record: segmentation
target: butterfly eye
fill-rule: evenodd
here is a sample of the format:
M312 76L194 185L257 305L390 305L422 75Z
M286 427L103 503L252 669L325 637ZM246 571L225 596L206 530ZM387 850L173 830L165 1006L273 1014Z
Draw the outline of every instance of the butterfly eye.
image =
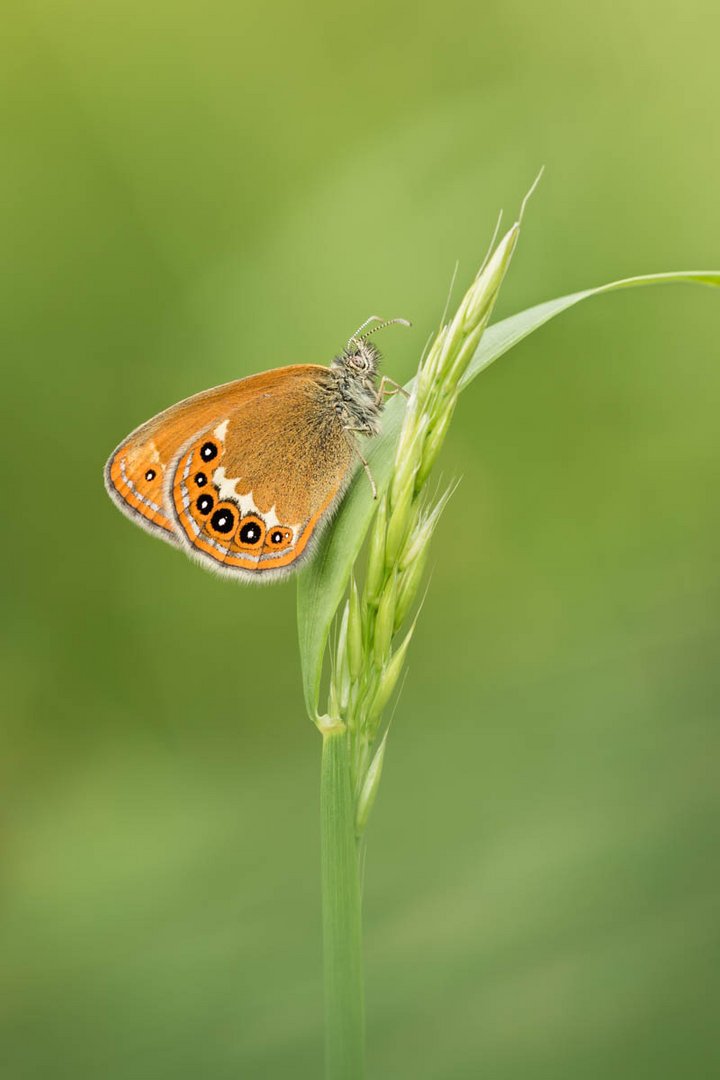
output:
M208 441L203 444L200 450L200 457L204 462L208 462L217 457L218 449L216 445L212 442Z
M368 354L366 345L362 344L358 346L358 350L350 355L348 359L351 367L357 372L363 374L368 374L373 368L372 357Z

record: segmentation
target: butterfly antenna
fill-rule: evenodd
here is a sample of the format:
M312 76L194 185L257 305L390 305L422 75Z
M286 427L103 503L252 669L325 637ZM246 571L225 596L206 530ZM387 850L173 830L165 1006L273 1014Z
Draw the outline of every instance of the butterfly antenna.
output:
M362 324L350 338L347 344L348 350L353 343L367 338L373 334L391 325L396 324L408 327L412 325L409 320L398 317L385 320L377 316L371 316ZM367 332L365 329L373 323L379 323Z

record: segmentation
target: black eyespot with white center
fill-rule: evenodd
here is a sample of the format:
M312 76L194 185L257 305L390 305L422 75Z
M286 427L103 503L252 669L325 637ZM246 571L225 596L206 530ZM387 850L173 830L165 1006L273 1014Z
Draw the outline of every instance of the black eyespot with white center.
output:
M148 469L145 474L145 480L149 482L155 479L157 473L152 469Z
M257 523L251 521L242 526L239 533L239 539L241 543L249 545L257 544L260 540L262 535L262 531Z
M218 449L216 445L212 442L207 442L202 445L200 452L200 456L203 461L208 462L217 457Z
M207 478L206 474L202 472L199 472L195 475L194 480L195 484L199 487L204 487L207 483Z
M196 502L196 507L201 514L206 515L213 509L214 501L211 495L205 493L198 498Z
M227 534L233 531L235 524L235 520L231 511L225 508L221 508L216 510L211 519L211 524L214 530L221 534Z
M273 544L278 544L283 542L284 536L282 532L278 530L276 530L271 533L270 539Z

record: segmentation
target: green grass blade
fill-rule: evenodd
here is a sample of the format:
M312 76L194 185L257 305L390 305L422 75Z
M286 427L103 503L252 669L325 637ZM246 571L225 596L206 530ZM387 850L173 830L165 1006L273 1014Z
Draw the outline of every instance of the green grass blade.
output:
M354 479L335 519L322 538L315 558L298 578L298 627L304 691L308 715L314 720L317 716L325 647L334 615L346 589L350 574L377 506L373 500L366 475L361 468ZM485 332L460 386L464 389L480 372L526 337L555 317L585 299L621 289L660 284L687 283L720 287L720 271L685 271L628 278L545 302L492 325ZM384 414L382 435L365 448L380 495L387 485L402 421L405 401L398 395L389 402Z
M485 332L475 354L461 383L462 389L494 361L547 322L583 300L599 295L623 289L650 285L682 283L697 284L720 287L720 272L710 271L680 271L669 273L639 276L621 280L561 297L535 306L492 325Z

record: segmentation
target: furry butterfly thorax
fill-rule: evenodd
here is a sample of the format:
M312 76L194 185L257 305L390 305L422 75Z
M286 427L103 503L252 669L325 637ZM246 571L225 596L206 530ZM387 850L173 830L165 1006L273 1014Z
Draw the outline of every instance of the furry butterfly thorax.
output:
M378 381L380 355L376 347L358 332L328 366L309 364L277 368L205 391L171 407L134 430L115 450L105 466L105 488L120 510L143 528L186 551L208 568L245 580L274 580L291 572L310 555L321 532L339 502L358 464L363 464L375 495L374 481L358 439L378 435L385 396L401 388L386 377Z

